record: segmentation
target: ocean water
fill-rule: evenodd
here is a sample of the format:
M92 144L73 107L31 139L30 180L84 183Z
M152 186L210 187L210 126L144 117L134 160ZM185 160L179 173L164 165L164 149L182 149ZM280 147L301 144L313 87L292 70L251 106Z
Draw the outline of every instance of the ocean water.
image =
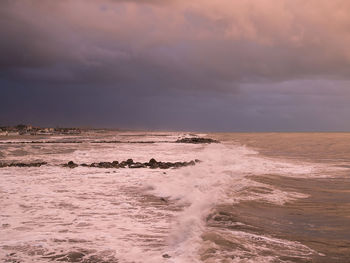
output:
M28 168L14 167L0 168L0 259L4 262L126 262L336 262L350 262L350 133L257 133L195 134L168 132L100 132L93 131L75 136L33 136L1 137L0 142L0 163L46 161L49 165ZM203 161L193 166L176 169L111 169L80 167L72 169L61 166L71 160L77 163L87 163L130 159L145 162L153 158L159 161L187 161L198 159ZM221 140L220 144L182 144L173 142L184 136L205 136ZM45 140L50 143L31 143Z

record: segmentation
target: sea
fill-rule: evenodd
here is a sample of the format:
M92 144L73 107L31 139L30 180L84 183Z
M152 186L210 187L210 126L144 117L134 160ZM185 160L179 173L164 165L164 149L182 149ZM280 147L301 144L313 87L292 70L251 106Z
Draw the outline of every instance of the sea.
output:
M48 162L40 167L0 167L0 262L39 262L132 263L253 262L350 262L350 133L215 133L118 131L92 130L76 135L0 136L0 163L17 163ZM62 165L70 161L79 164L84 163L122 161L130 158L137 162L147 162L152 158L164 162L201 160L194 165L175 169L77 167L72 169ZM175 143L177 139L194 137L213 138L221 143Z

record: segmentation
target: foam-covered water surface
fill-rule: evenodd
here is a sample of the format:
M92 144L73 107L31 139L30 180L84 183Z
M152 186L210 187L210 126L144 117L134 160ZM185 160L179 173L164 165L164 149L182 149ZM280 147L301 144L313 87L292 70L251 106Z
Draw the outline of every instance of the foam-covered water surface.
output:
M260 155L258 151L247 147L235 139L225 140L219 144L191 144L173 143L178 138L190 135L181 133L114 132L96 133L92 132L77 136L43 137L39 139L50 143L21 143L35 141L35 138L4 138L0 139L1 162L21 162L44 161L49 164L39 167L6 167L0 169L0 258L5 262L141 262L276 262L305 261L322 256L320 252L298 240L267 231L253 221L236 215L239 205L251 202L283 207L291 203L310 198L312 191L299 191L298 187L284 188L270 181L256 179L267 175L298 179L332 178L347 168L316 162L278 158ZM202 160L195 165L178 169L109 169L86 167L68 168L61 165L70 161L82 163L121 161L130 158L143 163L152 159L168 162Z

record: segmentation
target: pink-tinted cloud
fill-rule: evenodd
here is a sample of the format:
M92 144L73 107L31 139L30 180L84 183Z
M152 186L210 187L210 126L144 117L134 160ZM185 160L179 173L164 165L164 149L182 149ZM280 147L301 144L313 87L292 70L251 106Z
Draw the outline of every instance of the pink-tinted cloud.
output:
M347 86L339 83L348 83L350 71L350 2L342 0L292 0L241 0L237 1L221 0L194 0L190 1L178 0L161 1L153 0L134 1L130 0L73 0L51 1L27 0L2 0L0 4L0 66L2 82L22 86L57 89L69 86L73 89L100 90L117 94L126 93L145 98L154 94L165 96L176 93L189 94L207 93L211 96L232 95L238 97L249 91L253 97L260 88L266 101L261 102L261 107L266 108L268 97L281 101L282 95L271 96L281 90L294 93L304 89L309 91L304 95L311 100L313 94L318 93L318 81L327 81L327 87L342 85L337 92L348 98ZM296 104L297 97L291 96L290 105ZM301 83L298 87L284 83ZM247 99L246 104L258 103ZM248 85L253 85L255 89L248 89ZM10 95L10 86L5 85ZM247 109L242 104L240 110Z

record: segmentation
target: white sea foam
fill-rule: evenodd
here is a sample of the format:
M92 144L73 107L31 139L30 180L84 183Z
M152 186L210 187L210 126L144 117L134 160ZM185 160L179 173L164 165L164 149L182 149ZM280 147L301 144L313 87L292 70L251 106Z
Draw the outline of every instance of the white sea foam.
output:
M248 176L255 175L276 174L288 176L318 176L325 167L321 165L289 162L262 157L257 152L242 146L231 144L222 144L200 145L166 143L144 144L83 144L67 144L6 146L6 161L18 160L29 161L41 159L51 164L38 168L1 168L0 173L0 198L1 211L0 246L27 247L23 252L18 252L27 263L34 259L31 254L38 254L32 262L39 262L43 260L39 255L52 252L68 251L82 247L86 249L96 250L95 254L110 250L122 262L199 262L199 251L203 245L201 234L208 229L204 219L215 204L239 202L243 200L261 200L279 204L307 196L301 193L285 192L252 180ZM139 169L104 169L79 167L75 169L64 168L58 165L71 160L77 163L87 163L103 161L125 160L129 158L143 162L153 158L160 161L187 161L199 158L202 162L193 167L165 170ZM111 136L107 139L141 140L162 141L183 136L177 133L170 133L165 136L124 133ZM265 193L256 193L249 190L253 187L264 187L270 189ZM0 251L0 258L6 258L9 249ZM14 152L19 149L26 152L23 156ZM168 259L161 256L165 253L172 257ZM44 252L33 253L40 247ZM162 200L169 200L167 204L162 204ZM242 233L230 233L234 235Z
M199 260L197 252L202 242L200 236L205 228L205 218L212 207L219 203L228 203L238 202L244 200L262 200L273 203L280 204L300 198L305 198L309 195L293 192L285 192L251 180L247 176L251 175L276 174L292 176L303 176L318 172L318 167L315 165L298 164L278 161L258 156L256 152L245 147L229 145L212 144L203 148L197 155L204 162L196 166L176 171L172 171L159 178L149 177L147 181L153 190L152 192L157 195L171 198L189 205L177 217L172 226L172 230L169 236L169 254L174 256L173 262L194 262ZM256 193L249 191L252 186L270 188L269 193Z

